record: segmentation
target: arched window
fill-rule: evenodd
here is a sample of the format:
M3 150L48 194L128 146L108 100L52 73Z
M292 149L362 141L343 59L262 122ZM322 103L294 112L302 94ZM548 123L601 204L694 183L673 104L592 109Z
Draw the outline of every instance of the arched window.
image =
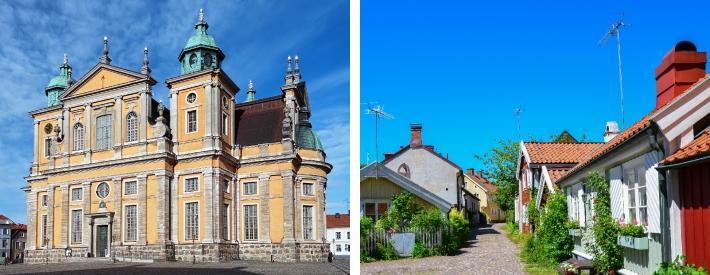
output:
M399 174L408 178L410 178L410 174L411 175L409 167L405 164L404 163L400 165L397 171Z
M137 116L135 112L129 112L126 118L126 142L134 142L138 140L138 123Z
M76 123L73 128L73 135L72 133L73 141L73 146L72 151L80 151L84 149L84 136L83 125L80 123Z

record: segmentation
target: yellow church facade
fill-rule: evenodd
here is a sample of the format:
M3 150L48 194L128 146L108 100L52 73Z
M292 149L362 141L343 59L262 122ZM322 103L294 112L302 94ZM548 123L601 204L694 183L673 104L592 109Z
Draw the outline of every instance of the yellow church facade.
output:
M225 56L207 31L208 26L201 11L194 33L178 56L181 74L163 81L169 89L169 107L153 98L152 87L158 83L152 78L146 48L142 67L136 71L111 65L107 37L98 64L77 80L73 80L71 68L66 57L59 76L53 77L46 89L49 107L30 112L34 122L34 158L26 186L28 218L27 262L34 263L70 261L85 257L107 257L123 260L229 261L239 259L251 259L285 261L326 261L329 247L325 239L325 199L328 175L332 168L309 120L311 113L305 82L301 78L298 58L289 58L280 95L257 100L254 87L250 82L246 102L235 102L240 89L221 67Z

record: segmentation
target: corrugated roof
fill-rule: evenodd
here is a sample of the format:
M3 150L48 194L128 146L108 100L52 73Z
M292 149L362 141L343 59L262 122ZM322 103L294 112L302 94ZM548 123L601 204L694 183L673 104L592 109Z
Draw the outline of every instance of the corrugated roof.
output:
M337 228L350 227L350 215L348 214L340 214L336 215L335 214L331 215L326 215L326 227L329 228Z
M671 164L680 162L704 156L710 155L710 129L708 129L694 140L674 153L663 160L661 164Z
M603 145L604 143L593 142L583 143L572 143L550 142L524 142L525 147L529 156L531 159L531 163L578 163L587 154L593 150Z

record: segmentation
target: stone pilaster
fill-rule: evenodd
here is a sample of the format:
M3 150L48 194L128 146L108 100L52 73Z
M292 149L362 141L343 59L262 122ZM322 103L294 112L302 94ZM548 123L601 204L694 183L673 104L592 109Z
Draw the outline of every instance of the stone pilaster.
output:
M215 222L214 215L217 211L214 211L214 202L215 198L214 193L214 171L210 168L203 171L203 175L204 183L203 182L205 201L204 199L205 205L199 207L204 207L205 210L204 225L200 227L204 230L202 242L205 243L210 243L214 242L217 238L215 231Z
M171 214L172 217L170 223L171 228L170 232L172 241L178 244L178 203L177 205L178 199L178 177L176 174L171 180L170 189L171 194L170 198L171 202L170 204Z
M259 226L258 229L259 241L268 242L270 241L270 218L269 195L269 175L259 175L258 182L258 188L260 200L259 208L258 221Z
M292 170L287 170L282 172L283 189L284 199L284 216L284 242L295 242L294 217L294 211L295 207L294 202L294 174Z
M86 215L91 213L90 207L91 203L91 183L86 181L83 185L83 211L84 217L83 224L82 245L87 246L91 243L91 230L90 219Z
M123 192L122 179L120 178L113 178L113 185L114 194L113 198L114 207L113 205L114 212L112 228L112 238L114 246L122 244L122 220L123 216L122 211L123 210L122 201Z
M239 202L240 194L240 183L235 174L235 176L231 178L232 190L232 217L231 221L232 226L231 230L232 232L232 236L231 240L235 243L239 242L240 237L239 233L239 229L241 228L239 216L240 206Z
M138 140L140 141L141 145L139 145L139 151L141 154L145 154L147 150L147 128L148 126L147 119L150 113L150 107L151 102L150 97L148 94L148 87L143 92L142 90L139 96L140 106L140 114L138 115L139 131L139 136Z
M298 242L303 241L302 213L303 215L301 200L302 188L303 180L298 177L294 183L294 189L293 187L295 200L294 207L294 227L296 239Z
M85 140L84 145L84 153L85 151L84 162L86 164L91 163L91 159L92 137L93 119L91 115L91 105L87 103L84 106L84 119L85 117L84 132L85 130L84 137Z
M33 125L34 130L33 147L33 164L32 162L33 169L31 173L32 174L33 174L37 173L39 153L39 121L34 121L34 127Z
M68 229L69 223L69 214L70 210L69 205L70 189L69 191L68 185L65 184L61 186L61 204L60 202L61 209L61 235L60 244L59 248L66 248L68 243L68 239L69 233Z
M47 232L46 236L48 240L47 248L49 249L54 248L53 242L54 220L54 187L49 185L47 192L48 196L47 211Z
M122 127L124 119L122 109L122 99L119 95L114 98L115 103L114 107L115 111L114 118L114 127L115 131L113 136L114 138L114 159L120 159L122 155L122 149L121 151L123 136L123 131Z
M211 148L213 143L211 137L213 134L213 126L212 128L213 122L213 117L212 113L214 108L213 104L214 100L213 101L212 85L208 83L204 85L204 95L205 99L204 110L205 128L204 135L205 138L203 143L205 148Z
M36 245L37 223L37 191L30 191L26 192L27 196L27 205L28 203L27 212L27 218L28 222L27 226L28 228L27 232L26 245L26 250L32 250L36 249Z
M170 112L170 129L172 133L173 150L176 155L178 154L177 138L179 129L178 128L178 115L177 117L179 111L177 101L178 96L177 91L171 90L169 95L170 99L170 108L174 108Z
M158 200L157 219L157 242L161 244L170 243L170 177L163 172L156 175L157 192L156 199Z
M62 125L63 143L64 143L62 155L62 167L69 167L69 157L68 155L70 151L71 142L70 135L71 131L69 125L69 109L64 107L62 115Z
M137 177L138 193L137 191L138 205L138 229L138 238L137 243L143 245L147 243L146 235L147 229L147 217L146 213L147 195L147 175L138 175Z
M317 223L317 233L314 237L314 240L319 240L326 243L325 215L325 209L326 205L325 194L325 187L326 183L325 180L319 179L317 182L317 188L316 192L317 196L317 205L315 210L314 208L314 213Z

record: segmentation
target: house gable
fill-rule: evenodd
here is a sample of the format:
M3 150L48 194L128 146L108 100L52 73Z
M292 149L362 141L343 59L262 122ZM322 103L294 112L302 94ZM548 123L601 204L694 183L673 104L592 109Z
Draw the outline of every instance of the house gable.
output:
M106 64L97 64L96 66L65 91L65 92L61 97L62 100L73 97L92 93L97 91L122 85L138 81L146 80L147 76L139 73Z

